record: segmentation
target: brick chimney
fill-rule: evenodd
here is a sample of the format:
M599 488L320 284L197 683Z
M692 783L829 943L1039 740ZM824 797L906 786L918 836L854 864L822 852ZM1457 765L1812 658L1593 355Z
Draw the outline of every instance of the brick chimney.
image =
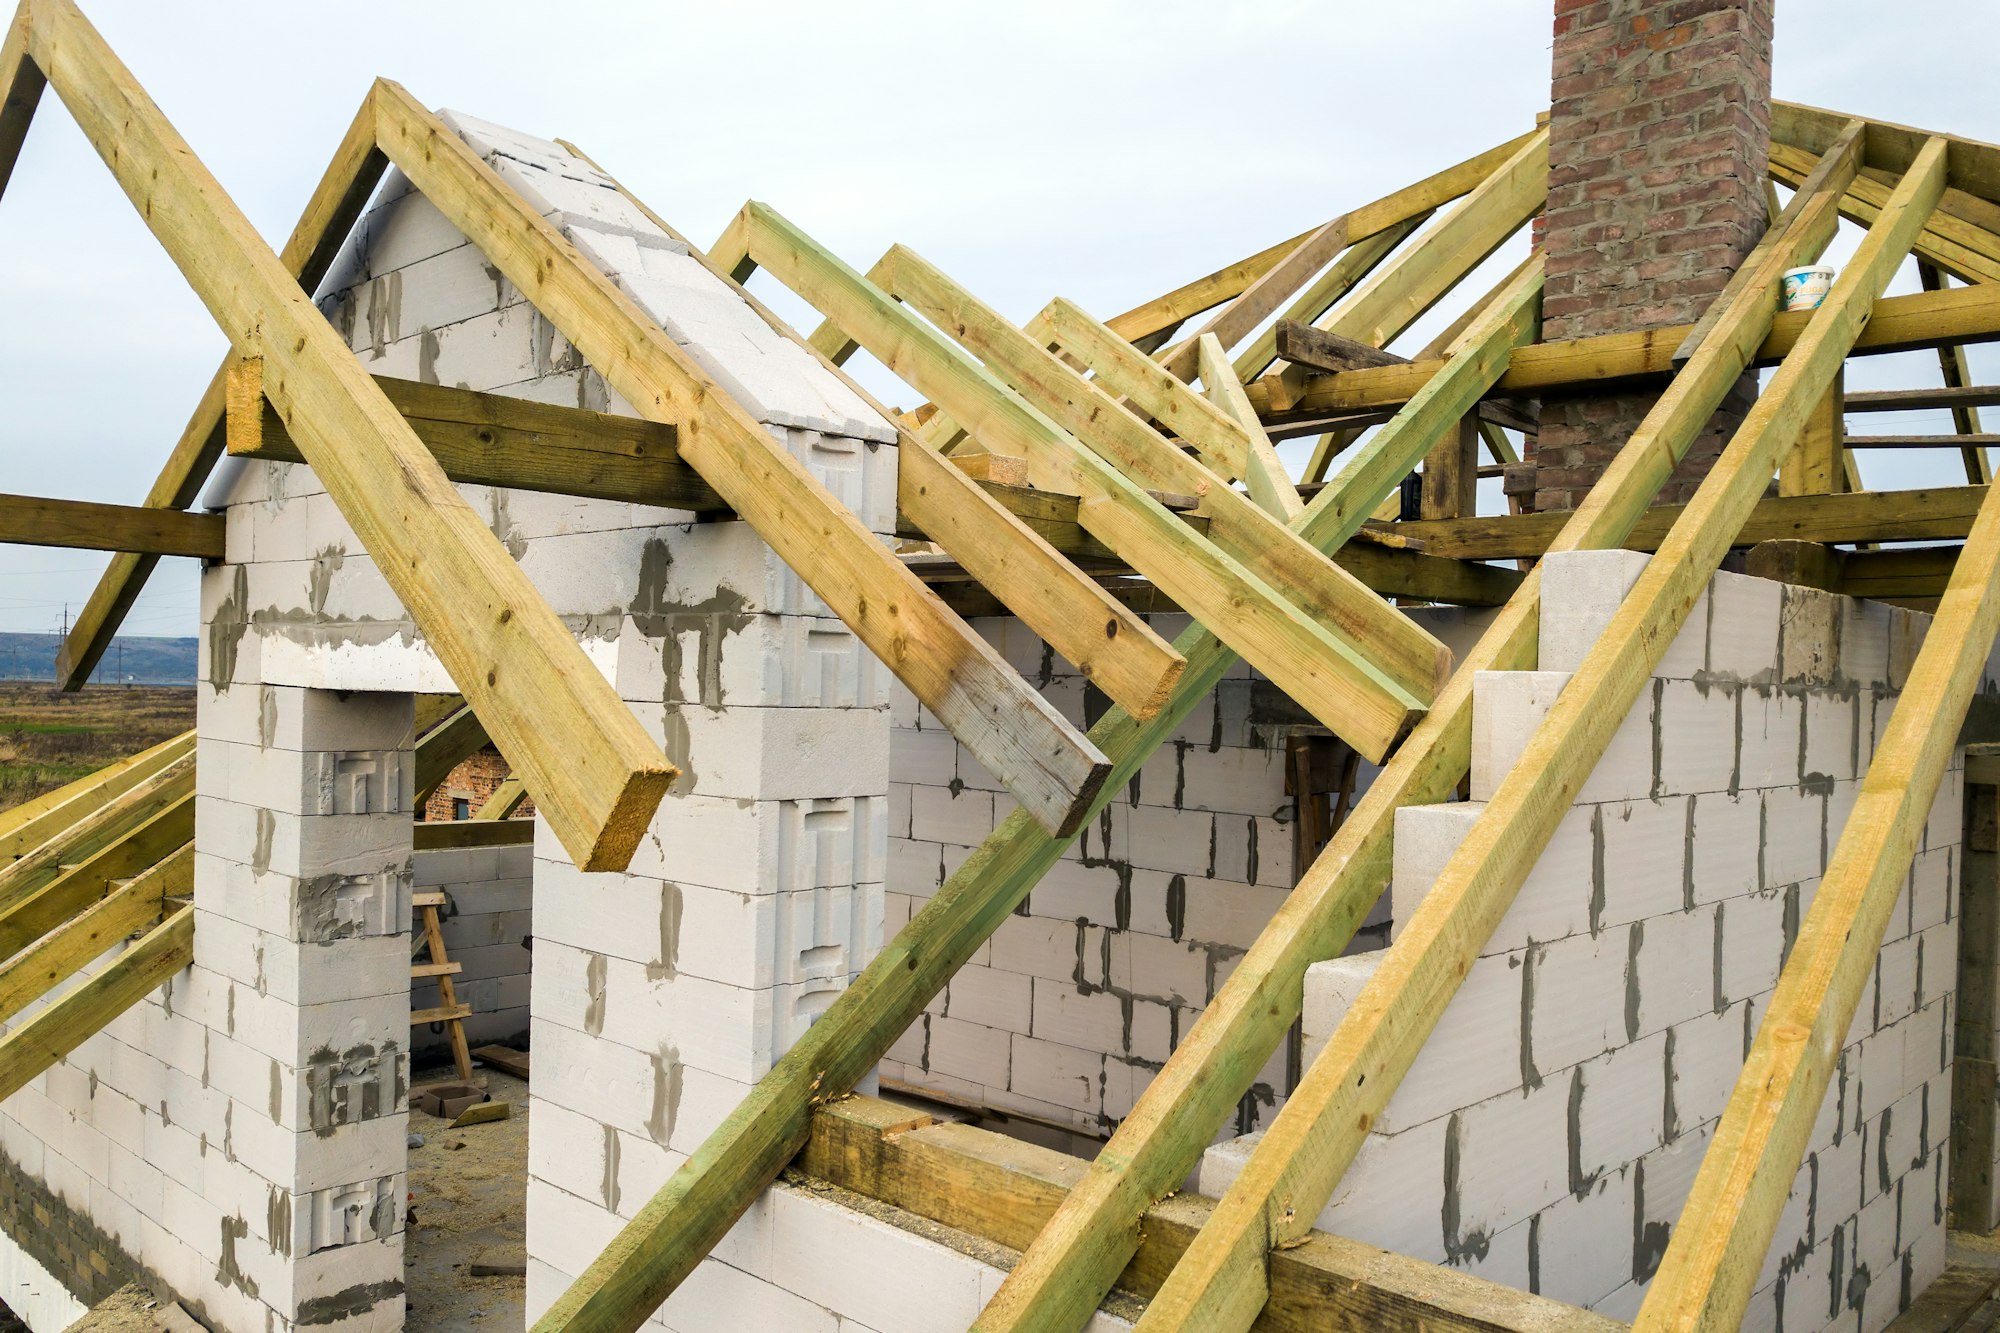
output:
M1557 340L1691 323L1700 318L1766 228L1773 0L1555 0L1548 203L1539 232L1547 258L1543 337ZM1649 392L1546 399L1535 457L1535 509L1573 509L1658 397ZM1689 497L1754 398L1755 376L1746 376L1663 490L1661 503Z

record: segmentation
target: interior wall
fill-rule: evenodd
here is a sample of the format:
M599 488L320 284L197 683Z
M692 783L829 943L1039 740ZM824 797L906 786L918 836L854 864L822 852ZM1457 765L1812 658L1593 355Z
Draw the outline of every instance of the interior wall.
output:
M525 844L505 847L419 850L413 856L413 887L416 892L443 891L447 902L440 910L441 929L449 959L462 967L454 979L457 998L474 1010L462 1023L469 1044L506 1043L528 1036L531 960L532 846ZM423 1059L449 1054L449 1031L442 1023L411 1028L412 1056ZM413 979L410 1005L415 1011L441 1004L435 979ZM423 935L420 923L410 931L413 949Z

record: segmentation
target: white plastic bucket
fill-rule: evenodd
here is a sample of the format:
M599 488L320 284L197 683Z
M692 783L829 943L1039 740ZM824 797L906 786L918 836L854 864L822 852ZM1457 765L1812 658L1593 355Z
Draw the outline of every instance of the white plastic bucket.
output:
M1816 309L1829 293L1835 277L1835 270L1829 266L1818 265L1796 268L1785 272L1781 277L1781 308L1786 311L1799 311Z

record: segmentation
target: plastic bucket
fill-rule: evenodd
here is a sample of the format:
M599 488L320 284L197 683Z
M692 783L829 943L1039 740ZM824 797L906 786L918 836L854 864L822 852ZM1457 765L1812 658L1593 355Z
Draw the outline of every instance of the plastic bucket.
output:
M1799 311L1816 309L1828 294L1835 278L1835 270L1830 267L1818 265L1792 269L1781 275L1781 308L1786 311Z

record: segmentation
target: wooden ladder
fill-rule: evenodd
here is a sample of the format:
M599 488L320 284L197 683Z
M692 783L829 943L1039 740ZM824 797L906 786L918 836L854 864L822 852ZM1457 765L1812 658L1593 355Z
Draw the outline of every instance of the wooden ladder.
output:
M448 1026L454 1060L461 1083L473 1083L473 1069L462 1020L472 1013L471 1006L458 1001L454 978L462 969L462 964L448 960L442 934L438 909L447 901L443 891L415 892L412 897L413 907L420 913L429 961L412 963L410 976L414 979L436 978L442 1004L434 1008L412 1011L411 1027L441 1021Z

